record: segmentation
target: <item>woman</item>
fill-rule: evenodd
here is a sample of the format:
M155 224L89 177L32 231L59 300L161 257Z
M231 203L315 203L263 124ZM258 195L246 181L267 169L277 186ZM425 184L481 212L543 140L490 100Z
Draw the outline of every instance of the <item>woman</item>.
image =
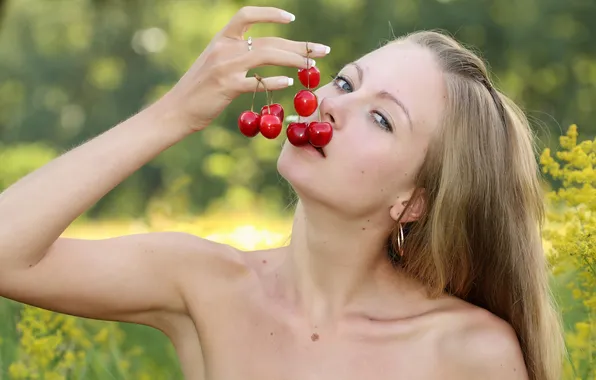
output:
M114 187L160 153L193 133L200 133L238 94L254 91L256 78L246 78L247 70L266 64L300 68L307 67L306 43L273 38L256 39L249 47L243 37L251 24L262 22L289 23L293 16L277 8L246 7L239 11L168 94L141 112L37 170L7 189L0 197L0 295L43 308L84 317L146 324L161 330L173 341L187 379L496 379L558 379L562 342L557 316L550 304L539 226L542 216L542 202L530 131L522 112L491 86L481 60L449 38L430 32L415 33L387 45L346 66L332 82L318 89L320 117L333 125L335 135L322 156L317 151L284 144L277 169L299 194L290 246L248 253L187 234L169 232L133 235L98 241L58 238L68 225ZM287 77L264 78L268 89L282 89L292 85ZM327 55L327 47L310 43L313 58Z

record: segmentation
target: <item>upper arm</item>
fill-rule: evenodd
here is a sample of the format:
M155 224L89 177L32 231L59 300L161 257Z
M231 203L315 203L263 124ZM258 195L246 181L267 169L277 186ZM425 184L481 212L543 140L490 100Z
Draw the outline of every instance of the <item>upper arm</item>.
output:
M472 323L462 326L457 334L453 334L449 346L449 352L444 352L450 363L450 370L454 379L469 380L475 379L498 380L506 379L511 380L528 380L528 376L523 355L515 331L504 321L492 316L484 319L479 323Z
M107 320L114 320L154 325L156 312L187 313L183 286L192 278L198 286L209 281L208 276L216 276L228 262L232 262L231 250L226 250L225 246L184 233L163 232L132 235L101 240L88 240L61 238L54 243L40 262L30 268L2 274L0 281L1 296L53 311L84 317Z

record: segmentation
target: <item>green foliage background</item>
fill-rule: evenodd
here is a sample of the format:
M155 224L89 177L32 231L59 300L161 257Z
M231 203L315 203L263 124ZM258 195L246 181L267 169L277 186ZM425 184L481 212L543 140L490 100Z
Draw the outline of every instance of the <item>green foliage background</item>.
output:
M475 48L490 62L496 84L528 112L544 150L576 149L584 168L555 155L566 169L583 173L596 162L591 141L596 134L596 0L300 0L265 0L251 3L241 0L0 0L0 191L25 174L133 114L165 92L182 75L214 35L242 5L274 5L296 14L297 20L288 26L257 25L249 33L254 37L273 34L296 40L321 42L332 46L332 55L316 61L324 76L333 75L342 65L370 51L386 40L417 29L444 29ZM244 138L236 130L236 116L250 105L250 93L237 99L210 128L163 153L115 189L78 221L73 234L86 237L118 235L141 229L159 230L172 225L239 246L265 246L285 242L289 191L274 168L282 141ZM60 316L0 300L0 379L7 378L117 378L178 378L180 374L171 347L159 333L143 327L87 321ZM557 231L545 235L554 262L553 285L564 313L572 359L567 365L567 379L594 379L595 332L592 325L596 274L591 270L596 253L589 232L593 222L594 176L583 178L584 200L557 198L558 191L578 185L557 171L551 160L541 157L553 192L549 225ZM578 125L575 141L584 148L573 147L559 138L572 123ZM290 109L294 90L274 92L274 98ZM289 68L264 68L260 75L296 74ZM47 321L45 330L34 324L37 320ZM53 349L58 345L69 347L64 353ZM213 215L228 215L224 223Z
M112 1L108 0L13 0L6 3L0 29L0 137L3 162L19 161L18 165L1 164L0 190L26 169L41 162L52 152L58 154L94 136L136 112L161 94L177 80L197 57L211 38L246 1L184 0L169 1L147 0ZM317 62L325 77L334 74L344 64L377 47L383 40L418 29L443 29L477 48L489 62L498 85L526 109L540 132L543 145L553 146L562 126L577 123L583 136L592 137L596 131L593 121L596 95L596 23L596 2L592 0L407 0L384 1L354 0L265 0L250 4L279 6L295 13L298 19L290 25L256 25L250 33L254 36L274 34L293 39L323 42L332 47L332 55ZM284 205L288 194L287 187L280 186L274 163L280 146L279 142L256 139L247 142L236 131L235 118L250 104L249 95L238 98L203 136L191 138L157 158L99 202L88 215L95 217L122 217L139 215L166 197L176 196L180 211L201 212L214 203L242 203L255 196L268 199L270 204ZM274 93L275 99L291 109L292 89ZM261 75L296 74L289 68L268 68L260 71ZM21 153L29 158L20 160Z

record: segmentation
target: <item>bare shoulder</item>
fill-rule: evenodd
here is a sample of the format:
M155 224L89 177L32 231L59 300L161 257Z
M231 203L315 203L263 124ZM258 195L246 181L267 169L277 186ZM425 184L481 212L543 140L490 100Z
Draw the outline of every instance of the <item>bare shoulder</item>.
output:
M192 271L196 273L196 271L205 272L219 276L224 275L243 274L247 269L246 261L241 251L229 245L203 238L189 233L181 232L163 232L156 235L155 239L159 239L163 245L167 245L177 252L171 252L180 257L180 261Z
M448 313L446 327L439 349L442 360L446 365L451 378L458 379L474 379L499 380L503 379L516 380L527 380L528 378L523 356L516 333L512 327L505 321L484 309L459 301L463 304Z

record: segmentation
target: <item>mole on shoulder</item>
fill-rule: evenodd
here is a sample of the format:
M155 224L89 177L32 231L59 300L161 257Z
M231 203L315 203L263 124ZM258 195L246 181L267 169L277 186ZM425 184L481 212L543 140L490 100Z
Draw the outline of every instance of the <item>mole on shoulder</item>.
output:
M317 333L313 333L311 336L311 339L314 343L314 341L318 341L319 339L319 335Z

